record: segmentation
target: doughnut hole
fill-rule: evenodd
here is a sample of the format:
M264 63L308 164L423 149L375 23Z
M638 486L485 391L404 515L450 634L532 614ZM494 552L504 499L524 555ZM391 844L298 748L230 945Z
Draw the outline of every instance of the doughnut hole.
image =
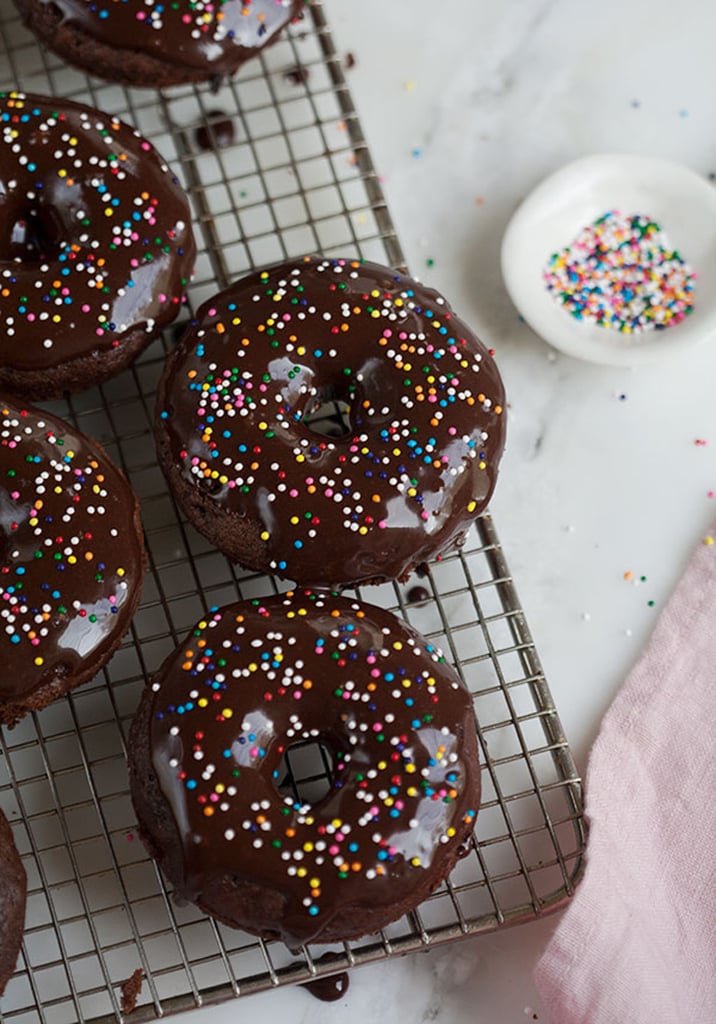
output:
M283 753L278 771L278 791L284 797L289 797L303 804L314 806L325 798L333 790L334 780L334 756L328 745L320 739L291 743Z
M10 197L11 201L3 203L0 209L0 244L10 260L25 263L52 261L59 255L63 244L63 226L54 207L41 203L29 205L27 199L18 195Z
M301 417L301 424L311 432L320 436L335 439L346 438L352 434L351 417L351 396L347 394L340 394L337 389L330 388L322 391L310 400Z

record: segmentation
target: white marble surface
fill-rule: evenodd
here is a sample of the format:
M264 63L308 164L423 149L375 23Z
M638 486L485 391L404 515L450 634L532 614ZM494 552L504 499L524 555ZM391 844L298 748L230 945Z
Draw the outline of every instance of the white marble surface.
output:
M687 359L632 371L600 367L558 355L521 323L502 286L499 267L500 238L517 203L540 179L567 161L594 152L632 152L673 158L706 175L716 170L716 63L713 59L716 7L711 0L590 0L360 0L335 0L327 5L339 49L357 57L348 79L413 273L443 290L456 309L495 347L510 397L509 445L492 508L553 693L581 769L606 707L642 648L687 559L716 517L716 453L716 345L707 342ZM325 1005L297 989L280 990L190 1015L191 1024L220 1024L257 1017L285 1022L436 1021L452 1024L517 1024L534 1019L547 1020L531 981L531 970L557 921L549 920L354 972L347 997Z

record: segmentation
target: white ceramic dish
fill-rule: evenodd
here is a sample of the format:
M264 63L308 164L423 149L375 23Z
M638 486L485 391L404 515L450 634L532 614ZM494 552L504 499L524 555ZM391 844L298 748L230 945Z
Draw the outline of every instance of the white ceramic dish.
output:
M598 363L616 365L635 365L685 350L716 335L716 189L695 172L676 163L644 156L599 154L571 162L542 182L519 206L509 224L502 243L502 271L507 290L525 321L548 343L570 355ZM697 275L691 315L672 327L630 335L575 318L560 305L546 287L542 276L550 255L569 246L581 230L612 209L627 214L644 214L660 223L670 241Z

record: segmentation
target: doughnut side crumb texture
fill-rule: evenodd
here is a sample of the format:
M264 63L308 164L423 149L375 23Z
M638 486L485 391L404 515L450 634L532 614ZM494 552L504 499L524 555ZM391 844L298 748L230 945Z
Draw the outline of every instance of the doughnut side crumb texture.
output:
M295 592L211 610L167 661L143 697L130 733L130 786L143 840L179 894L226 924L269 938L281 938L291 949L307 942L343 941L376 931L416 906L446 878L472 833L480 799L480 775L471 695L437 648L387 611L328 593ZM319 742L331 765L329 789L311 804L280 788L286 773L284 755L296 745Z
M26 874L14 843L12 829L0 810L0 997L4 992L6 985L15 970L21 944L24 927L26 898Z
M103 0L94 4L84 0L14 0L26 24L44 44L69 62L100 77L134 86L158 88L233 74L242 64L278 39L283 28L300 15L307 5L307 0L180 0L170 3L155 3L151 0Z
M140 598L145 559L138 503L127 481L100 446L58 418L0 394L0 659L0 722L10 726L28 712L42 708L71 689L91 679L109 659L129 627Z
M236 562L311 586L405 578L412 569L460 542L493 493L504 442L504 390L492 355L438 293L389 268L356 260L306 258L250 275L206 303L168 362L159 387L157 428L158 456L172 489L194 526ZM312 419L322 408L342 407L347 422L328 431Z
M188 201L180 185L151 144L130 127L97 110L60 99L15 92L0 92L0 313L0 387L31 399L50 398L92 386L123 370L178 313L191 274L195 252Z

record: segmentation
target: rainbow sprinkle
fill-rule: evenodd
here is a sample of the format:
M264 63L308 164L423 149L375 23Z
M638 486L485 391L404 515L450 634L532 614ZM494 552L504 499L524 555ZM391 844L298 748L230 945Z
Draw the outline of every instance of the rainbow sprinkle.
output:
M582 230L571 245L551 255L543 274L545 285L564 309L577 319L629 334L676 326L692 311L695 273L672 246L661 226L650 217L639 214L624 215L613 209Z

